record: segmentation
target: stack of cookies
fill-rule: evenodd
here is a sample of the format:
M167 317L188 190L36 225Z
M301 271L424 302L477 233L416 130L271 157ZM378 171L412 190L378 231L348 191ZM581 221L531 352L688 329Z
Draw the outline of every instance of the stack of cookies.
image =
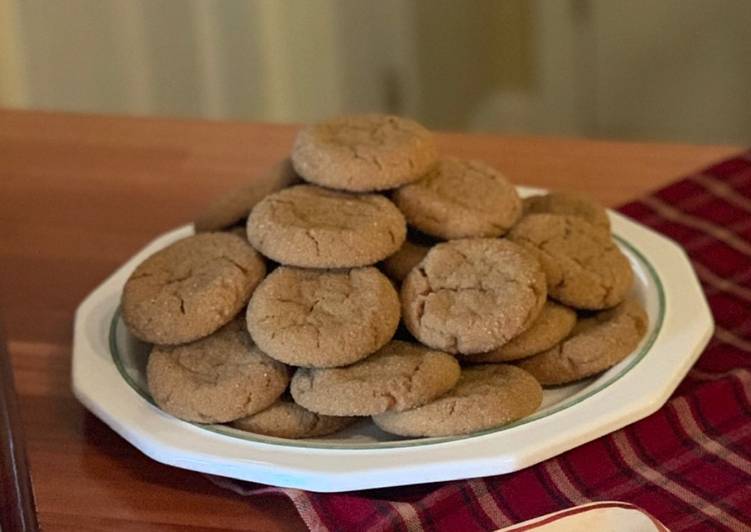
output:
M160 251L136 268L123 289L123 320L134 335L153 344L146 375L153 398L163 410L182 419L204 423L230 423L239 429L286 438L314 437L332 433L365 416L389 433L411 437L465 434L506 424L532 414L542 403L542 386L564 384L600 373L632 352L647 329L647 316L638 301L628 297L633 279L629 263L613 242L606 211L586 198L560 193L520 200L514 186L497 170L480 161L441 157L428 130L413 121L392 116L367 115L338 118L300 130L291 156L255 182L216 201L195 223L197 233Z

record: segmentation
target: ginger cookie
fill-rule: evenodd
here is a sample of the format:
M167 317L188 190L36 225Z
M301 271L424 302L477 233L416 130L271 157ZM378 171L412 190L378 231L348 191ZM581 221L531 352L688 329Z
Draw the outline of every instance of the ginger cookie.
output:
M247 242L230 233L202 233L178 241L152 255L137 267L125 284L122 297L123 318L131 333L145 341L157 344L177 344L189 342L209 335L234 318L247 302L253 290L267 272L263 259Z
M232 426L238 429L258 434L282 438L297 439L319 437L334 433L348 426L357 421L357 417L319 415L306 409L289 399L282 397L269 407L255 414L232 421Z
M278 192L267 197L255 206L248 219L248 237L253 246L266 256L282 264L313 268L345 268L372 265L397 251L404 242L406 235L406 223L402 214L391 201L382 195L372 194L357 195L329 190L311 185L299 185Z
M502 345L528 328L538 316L546 300L546 288L545 275L536 257L511 241L498 239L464 239L438 244L431 249L421 263L408 274L403 283L401 289L404 322L411 333L421 342L433 348L453 353L469 354L487 352Z
M422 178L395 191L392 199L404 214L408 224L427 234L444 239L454 239L476 237L497 237L503 235L519 218L522 210L521 201L514 186L496 169L480 161L449 158L442 160Z
M544 195L537 195L524 198L523 203L523 209L524 215L546 213L550 214L571 215L581 217L593 225L610 231L610 221L606 209L585 195L565 192L552 192Z
M246 227L243 223L243 225L235 225L225 229L223 231L234 235L239 237L244 240L247 240L247 232Z
M641 304L633 298L629 298L618 306L612 309L600 312L593 317L579 320L570 337L551 349L520 361L519 366L528 371L543 385L557 385L569 383L601 372L618 363L635 349L645 333L648 325L648 318Z
M531 214L526 216L510 231L508 238L536 254L545 270L549 296L573 308L595 310L613 307L623 301L632 284L633 276L629 261L618 248L608 234L579 217L550 214Z
M431 247L413 243L406 239L397 252L385 259L382 264L384 272L392 279L400 283L407 275L427 254Z
M208 337L191 343L175 346L154 346L149 357L147 368L147 379L150 392L157 405L167 413L184 420L205 423L217 423L226 422L255 413L268 407L283 393L289 381L289 375L285 366L265 355L251 341L242 319L236 319Z
M504 364L489 364L469 367L463 369L457 385L450 391L436 400L419 407L401 412L389 412L372 417L374 422L386 432L409 437L462 435L504 425L532 414L539 408L543 395L541 385L528 373L515 366Z
M399 341L392 341L376 353L352 365L340 368L318 369L298 368L292 379L290 389L295 402L312 411L322 414L341 416L361 416L378 414L389 411L401 411L422 405L451 389L459 379L460 367L455 358L447 353L432 350L418 344Z
M525 358L553 347L567 337L576 324L577 318L575 311L552 301L548 300L537 318L528 329L497 349L483 354L468 356L466 360L473 363L505 362Z
M434 165L437 159L437 148L429 131L412 120L389 115L367 114L340 117L305 127L298 134L293 147L292 160L295 169L306 181L330 188L359 192L391 189L418 179Z
M197 233L223 230L246 220L253 207L267 195L292 185L300 181L299 176L294 172L290 159L287 158L279 162L270 169L250 182L226 193L214 200L194 221L194 226Z
M351 364L378 350L391 339L398 326L400 315L398 295L387 277L373 266L345 271L308 270L282 266L275 270L258 286L248 306L247 325L252 337L262 350L277 360L296 366L315 367L332 367Z

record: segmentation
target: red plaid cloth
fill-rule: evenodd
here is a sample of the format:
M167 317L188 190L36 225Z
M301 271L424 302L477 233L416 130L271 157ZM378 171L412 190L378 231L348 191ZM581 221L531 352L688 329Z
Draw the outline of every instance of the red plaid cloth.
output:
M664 407L645 419L537 465L512 474L470 480L335 494L321 494L292 489L275 488L225 479L212 480L246 495L278 494L290 498L311 530L492 530L572 506L599 500L620 500L642 507L674 531L720 529L751 531L751 331L751 151L690 176L640 200L624 205L619 211L679 242L690 256L703 285L717 324L715 334L701 358Z

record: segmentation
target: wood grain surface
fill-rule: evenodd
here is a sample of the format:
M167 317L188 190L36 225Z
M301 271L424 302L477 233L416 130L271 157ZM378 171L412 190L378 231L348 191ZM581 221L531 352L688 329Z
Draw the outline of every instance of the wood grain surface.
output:
M217 487L200 474L169 467L151 461L84 410L71 394L69 374L73 316L77 304L122 262L158 234L192 219L213 196L251 179L289 152L296 127L279 125L92 116L38 112L0 111L0 317L5 329L14 372L40 525L46 530L150 530L227 529L296 530L304 527L291 504L281 497L244 498ZM737 151L734 147L626 143L568 139L441 134L438 139L445 154L481 158L501 169L514 183L587 192L609 205L616 205Z

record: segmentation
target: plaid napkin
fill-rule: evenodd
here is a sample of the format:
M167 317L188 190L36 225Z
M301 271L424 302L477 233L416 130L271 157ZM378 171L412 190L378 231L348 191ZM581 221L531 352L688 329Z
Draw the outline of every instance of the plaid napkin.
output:
M751 319L751 151L690 176L620 209L623 213L679 242L690 256L710 304L717 324L715 334L702 356L665 406L645 419L537 465L512 474L470 480L335 494L321 494L216 478L212 481L249 496L276 494L289 498L311 530L494 530L566 508L596 501L623 501L645 509L673 531L719 529L751 531Z
M501 529L500 532L579 532L583 530L617 532L669 532L667 528L652 516L640 508L630 504L617 501L604 501L585 504L569 508Z

